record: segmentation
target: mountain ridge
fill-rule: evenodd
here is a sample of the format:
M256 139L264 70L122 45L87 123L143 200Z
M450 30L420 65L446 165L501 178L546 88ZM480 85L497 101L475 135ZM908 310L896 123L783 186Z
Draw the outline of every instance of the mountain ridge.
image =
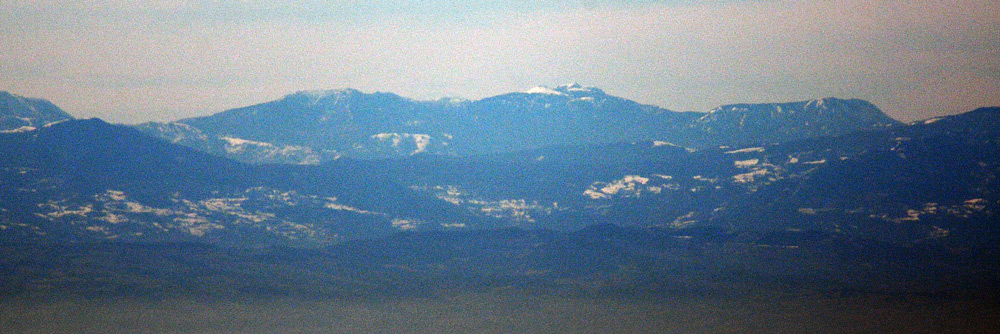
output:
M747 104L733 104L717 107L688 125L688 129L703 133L705 138L720 145L726 145L727 139L750 144L766 144L813 137L834 136L863 130L902 125L903 123L889 117L870 102L858 99L844 99L830 97L804 101L777 103ZM730 136L720 140L717 136Z
M4 91L0 91L0 132L29 131L55 122L72 119L73 117L49 101L42 99L25 97Z
M678 112L609 95L598 88L568 84L554 87L538 86L523 92L506 93L477 100L449 100L419 101L384 92L366 93L353 89L299 91L273 101L168 123L146 123L135 126L140 130L197 149L251 163L287 163L314 164L346 157L376 159L426 153L454 155L472 155L511 152L555 145L593 144L629 141L658 140L695 148L718 146L746 146L821 136L839 135L854 131L902 124L887 116L872 104L861 100L829 98L789 103L725 105L708 113ZM751 110L792 110L785 113L739 112L739 108Z

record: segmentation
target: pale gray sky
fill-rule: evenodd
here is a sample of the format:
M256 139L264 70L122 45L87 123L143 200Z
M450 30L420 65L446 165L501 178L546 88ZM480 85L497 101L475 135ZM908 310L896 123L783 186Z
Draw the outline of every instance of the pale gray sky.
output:
M1000 3L994 0L920 1L871 0L787 1L601 1L463 1L344 0L340 1L106 0L71 2L48 0L0 1L0 90L50 100L74 115L127 123L180 119L268 101L298 90L353 88L368 92L386 91L417 99L460 97L475 99L536 86L574 82L599 87L611 94L680 111L705 111L722 104L746 102L783 102L831 96L868 99L896 118L907 121L963 112L981 106L1000 105Z

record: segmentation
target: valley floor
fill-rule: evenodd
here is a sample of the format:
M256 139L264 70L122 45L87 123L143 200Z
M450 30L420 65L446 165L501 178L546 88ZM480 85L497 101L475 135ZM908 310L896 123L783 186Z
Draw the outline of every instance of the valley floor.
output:
M253 298L232 300L203 300L181 297L169 297L155 301L141 298L36 300L14 299L0 302L0 333L95 333L118 332L141 333L521 333L913 333L986 333L1000 326L1000 306L993 300L974 297L948 298L869 294L846 296L829 296L764 292L722 296L667 296L655 299L637 298L562 296L501 289L487 292L459 292L430 297L400 297L380 299L352 299Z
M505 230L462 233L403 233L382 239L357 241L322 249L276 248L232 248L201 244L0 244L0 333L645 333L988 333L1000 326L1000 268L996 250L959 248L949 244L893 245L835 235L773 235L758 237L686 230L683 236L656 231L600 226L574 232Z

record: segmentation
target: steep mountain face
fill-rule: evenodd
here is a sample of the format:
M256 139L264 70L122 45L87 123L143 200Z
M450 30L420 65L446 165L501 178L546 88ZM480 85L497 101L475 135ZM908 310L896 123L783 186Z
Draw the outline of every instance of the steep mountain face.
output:
M252 166L213 156L147 136L129 127L110 125L97 119L64 122L28 132L0 134L0 202L0 240L11 242L41 241L60 242L107 240L157 242L194 241L248 246L274 244L323 245L351 239L377 236L429 222L477 221L443 202L388 183L371 181L364 171L352 171L338 175L323 174L317 169L292 166Z
M30 131L50 123L72 119L74 118L50 102L42 99L28 98L9 93L9 92L0 91L0 132L9 132Z
M858 100L824 99L797 103L725 106L709 113L676 112L608 95L600 89L572 84L553 88L536 87L524 92L505 94L475 101L442 100L436 101L415 101L387 93L368 94L349 89L345 90L295 93L277 101L226 111L215 115L166 123L148 123L137 126L144 132L193 148L250 163L286 163L315 164L343 157L364 158L403 157L420 153L455 155L477 155L520 151L551 146L601 144L634 141L667 141L688 147L741 146L836 135L899 124L868 103Z

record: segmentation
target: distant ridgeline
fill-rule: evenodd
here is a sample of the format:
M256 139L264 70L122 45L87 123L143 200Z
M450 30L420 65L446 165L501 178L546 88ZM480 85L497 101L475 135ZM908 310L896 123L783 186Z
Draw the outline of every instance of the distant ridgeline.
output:
M214 115L165 123L148 123L137 126L143 132L210 153L252 163L282 163L315 164L343 157L368 159L406 156L422 153L457 155L472 155L511 152L555 146L601 144L640 141L663 141L691 148L756 145L823 136L833 136L900 124L868 102L830 98L790 103L722 106L708 113L676 112L605 94L602 90L573 84L553 88L536 87L524 92L510 93L474 101L447 99L432 101L416 101L388 93L366 94L352 89L295 93L276 101L225 111Z
M988 247L996 243L1000 160L1000 108L979 109L963 114L901 125L865 101L830 99L791 103L723 106L709 113L679 113L610 96L597 89L568 85L497 96L477 101L415 101L384 93L366 94L351 90L293 94L279 100L201 118L128 127L95 120L72 120L50 103L4 93L0 119L8 120L0 138L0 242L80 242L102 240L145 242L201 242L229 245L320 246L408 231L532 228L571 230L598 224L613 224L684 233L714 229L737 235L821 233L871 239L900 244L933 243Z
M6 92L0 91L0 133L6 133L28 131L56 122L73 119L74 118L50 102L45 100L23 97Z

